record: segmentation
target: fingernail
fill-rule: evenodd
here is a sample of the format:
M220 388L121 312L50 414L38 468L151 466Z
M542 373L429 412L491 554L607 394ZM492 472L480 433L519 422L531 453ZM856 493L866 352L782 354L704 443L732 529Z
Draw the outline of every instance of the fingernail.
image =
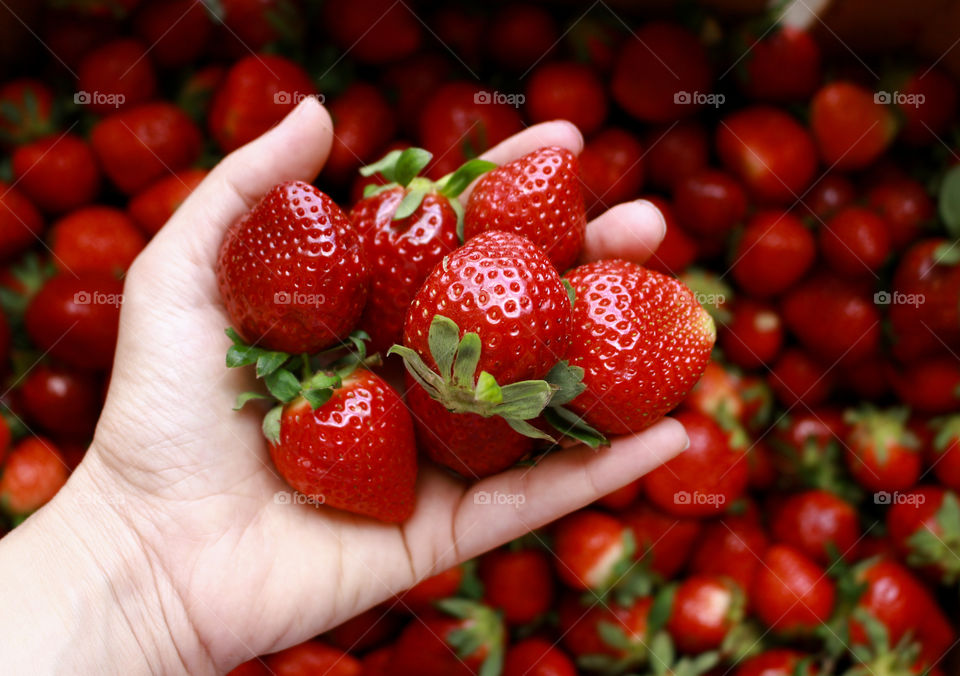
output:
M659 209L650 201L643 199L637 199L634 203L651 212L652 214L660 224L661 228L660 241L664 238L666 233L667 225L663 215Z
M682 449L682 451L686 451L690 447L691 443L689 436L685 434L685 443Z

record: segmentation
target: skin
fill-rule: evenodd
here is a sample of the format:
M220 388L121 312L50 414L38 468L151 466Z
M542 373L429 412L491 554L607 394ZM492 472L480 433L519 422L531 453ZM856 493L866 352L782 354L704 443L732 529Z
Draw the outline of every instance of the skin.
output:
M220 303L213 266L224 230L274 184L284 180L313 180L322 168L332 143L332 123L324 108L308 98L277 127L224 159L207 177L132 265L127 277L120 333L109 392L91 449L58 496L0 542L0 577L4 582L4 607L18 610L0 614L0 644L9 673L51 673L68 664L74 673L222 672L251 657L296 644L338 624L424 578L521 535L626 484L678 454L687 442L683 427L671 418L598 452L577 445L554 454L533 468L513 469L469 486L427 465L419 472L417 512L403 525L386 525L327 508L277 503L275 493L289 490L270 464L257 410L231 411L235 395L254 386L252 371L224 368L227 318ZM616 205L588 226L585 259L617 255L643 261L663 238L663 218L646 202ZM553 122L530 127L484 155L502 164L544 145L561 145L579 153L583 139L569 123ZM475 504L474 492L524 494L522 506Z

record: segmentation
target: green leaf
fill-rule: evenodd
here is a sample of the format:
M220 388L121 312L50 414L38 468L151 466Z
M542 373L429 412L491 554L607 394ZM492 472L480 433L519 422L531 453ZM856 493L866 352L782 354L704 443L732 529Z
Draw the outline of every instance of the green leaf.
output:
M393 150L388 153L378 161L374 163L360 168L359 172L363 177L368 177L378 173L390 182L396 182L396 165L403 151L399 150Z
M676 588L676 584L670 584L663 588L656 596L650 608L647 621L647 628L648 636L652 636L661 630L666 624L670 616L673 606Z
M285 403L290 401L298 395L300 391L300 382L291 372L285 369L279 369L264 378L264 382L271 394L277 399Z
M428 347L438 367L439 373L442 378L447 379L451 377L454 361L457 354L460 341L459 328L454 321L442 315L434 315L428 333Z
M954 166L946 173L940 187L939 202L939 214L945 225L948 232L954 237L960 238L960 166Z
M256 374L258 378L262 378L274 372L284 364L290 357L287 353L274 351L264 352L257 358Z
M478 334L468 331L459 342L455 360L453 366L452 381L455 386L468 387L473 387L480 358L482 346Z
M438 181L438 191L443 195L449 198L456 198L477 178L483 174L498 167L495 163L479 159L473 159L466 162L451 174L442 178Z
M335 389L341 387L342 383L341 377L337 374L323 371L319 371L308 378L303 384L303 388L312 390L321 389Z
M550 406L544 410L544 416L551 425L565 436L575 439L595 449L610 444L609 440L600 432L588 424L575 413L562 407Z
M439 399L440 393L446 386L443 379L429 368L415 351L402 345L394 345L388 350L388 355L399 355L403 360L408 373L435 399Z
M301 393L304 398L310 405L312 410L316 410L329 401L333 394L333 390L329 388L324 388L320 389L313 389L305 390Z
M391 220L400 220L409 217L418 209L426 195L426 191L421 189L413 189L407 191L397 208Z
M443 612L458 619L468 619L473 615L477 608L477 603L469 600L456 598L448 598L437 601L434 605Z
M524 420L513 418L503 418L513 430L524 436L535 439L541 439L550 442L555 443L554 439Z
M514 383L501 387L503 403L497 406L495 410L496 414L506 417L524 420L528 420L539 416L551 399L554 390L548 382L540 380L531 380Z
M576 292L571 283L565 278L562 278L562 282L566 291L571 307L575 307L576 296Z
M597 623L597 633L603 642L607 645L617 650L628 652L632 650L634 646L627 635L619 624L615 624L611 622L602 621Z
M270 397L258 392L242 392L237 398L233 410L238 411L247 403L252 400L259 399L269 399Z
M243 345L232 345L228 350L226 354L226 364L228 368L233 368L242 367L257 362L260 357L264 352L261 348Z
M271 409L264 418L262 424L262 430L268 441L275 444L279 442L280 434L280 426L283 409L282 405L278 405Z
M492 375L485 371L478 376L475 391L475 396L477 400L497 406L504 401L503 392L496 380Z
M562 360L555 365L546 376L545 380L557 388L550 402L550 406L562 406L573 400L586 389L586 385L582 383L585 372L580 366L570 366L568 361Z
M417 176L429 163L433 157L432 153L420 148L409 148L402 151L398 157L395 164L393 180L402 186L407 186L413 178Z
M464 209L462 204L457 198L449 199L449 204L453 209L457 217L457 226L456 230L458 242L462 245L465 241L464 222Z

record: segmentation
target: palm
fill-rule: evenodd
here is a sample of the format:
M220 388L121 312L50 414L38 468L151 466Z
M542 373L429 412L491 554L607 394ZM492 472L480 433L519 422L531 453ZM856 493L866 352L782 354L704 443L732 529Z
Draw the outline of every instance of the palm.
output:
M276 502L275 493L288 490L272 466L259 428L260 416L252 408L239 413L231 410L237 392L252 388L252 373L225 369L223 356L229 343L222 330L230 323L219 303L213 265L223 228L272 185L286 179L313 179L329 149L329 117L313 103L301 107L288 122L238 152L218 167L138 259L128 278L117 356L109 395L87 466L104 464L118 483L136 498L123 506L148 552L178 594L198 636L220 667L298 642L340 622L430 575L571 511L658 465L679 451L684 433L670 421L598 453L580 447L556 454L533 470L515 469L470 487L431 467L421 470L416 513L401 526L387 525L334 510ZM636 241L617 242L619 251L635 249L640 258L659 240L656 223L621 223L637 212L621 206L596 223L593 249L602 249L615 228L635 234ZM559 144L579 150L579 137L568 125L550 124L531 129L490 152L495 161L505 161L542 145ZM473 492L483 490L525 495L524 507L474 504Z

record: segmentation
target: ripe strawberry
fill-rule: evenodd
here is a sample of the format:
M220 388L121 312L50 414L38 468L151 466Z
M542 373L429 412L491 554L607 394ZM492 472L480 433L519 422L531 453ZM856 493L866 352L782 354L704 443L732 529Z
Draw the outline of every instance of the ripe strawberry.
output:
M606 260L580 266L569 273L567 279L574 291L573 326L567 357L571 366L583 368L585 390L568 405L589 424L606 433L623 434L643 430L675 407L686 396L705 368L715 339L715 328L712 318L698 303L690 290L677 280L624 261ZM647 378L646 365L657 362L659 375L655 380Z
M827 620L833 611L836 592L835 584L821 567L796 548L780 544L769 547L763 558L763 564L756 573L749 593L753 601L756 616L768 627L781 634L809 633Z
M943 356L915 361L902 368L897 368L885 363L884 373L902 403L910 407L916 412L930 414L947 414L960 409L960 363L954 356Z
M584 200L579 181L579 170L576 158L570 151L557 147L540 149L491 171L480 178L470 195L464 214L464 230L467 240L485 231L500 230L524 235L543 250L561 273L574 264L582 249L586 222Z
M867 194L867 204L882 216L887 227L892 247L896 250L900 250L916 240L924 229L934 217L935 211L933 202L923 184L905 177L881 181L871 187Z
M783 648L769 650L749 658L738 665L733 676L813 676L817 673L813 663L809 664L807 670L800 670L801 664L810 657L795 650Z
M635 552L635 542L631 532L618 518L593 510L580 510L559 521L554 527L553 551L556 558L555 569L559 578L572 589L606 592L623 577L632 562Z
M789 348L782 352L778 360L773 365L767 378L768 385L779 402L790 409L799 403L809 407L815 407L825 402L834 388L834 378L831 371L827 370L821 363L802 350Z
M227 672L227 676L270 676L270 672L260 657L256 657L234 667L231 671Z
M9 453L0 476L0 508L17 523L48 502L66 482L68 475L68 470L56 447L49 441L40 437L30 437L18 443Z
M652 129L647 136L645 146L647 150L644 161L651 184L659 189L670 190L680 181L708 166L709 152L709 139L702 123L694 120L688 120Z
M276 185L245 215L238 220L225 234L217 265L217 277L222 298L232 323L244 339L268 349L291 353L313 353L333 345L347 336L357 323L367 296L369 272L360 237L347 217L329 197L310 185L295 180Z
M19 78L0 84L0 144L12 146L31 142L53 132L54 128L52 113L53 95L48 86L38 80Z
M886 149L892 140L896 130L896 123L892 110L875 101L874 93L859 85L844 81L836 81L822 87L814 96L810 105L810 125L821 158L829 167L841 170L861 169L873 163Z
M499 673L504 656L505 632L503 624L494 611L484 605L461 599L446 599L436 603L437 609L426 613L407 626L398 639L393 650L393 673L399 676L465 676L478 674Z
M718 153L725 166L741 180L751 194L761 203L775 205L787 205L799 200L809 185L817 168L816 150L808 131L789 115L775 108L764 106L756 106L739 110L722 120L717 130L716 142Z
M8 259L18 254L29 247L38 240L44 226L42 216L33 203L15 188L0 182L0 259Z
M156 77L147 45L134 38L120 38L99 46L85 56L79 66L77 74L77 87L79 92L87 94L90 99L80 102L96 114L108 114L146 102L153 98L157 88Z
M726 515L720 520L709 522L704 527L690 558L689 571L694 574L729 578L738 584L743 591L750 591L755 574L760 568L762 559L769 545L768 536L761 526L749 517Z
M419 119L418 136L421 146L433 154L436 159L428 172L431 177L439 178L454 170L469 159L476 157L484 151L522 129L522 122L519 114L515 109L503 102L489 100L490 93L469 82L457 81L447 83L437 89L423 104Z
M390 105L377 88L369 84L358 82L352 85L331 102L328 109L334 124L333 140L328 157L323 169L323 177L338 184L346 183L361 165L371 160L393 137L396 125Z
M679 516L705 516L717 514L725 510L746 491L748 472L745 452L732 449L727 435L719 425L706 415L692 411L682 411L674 417L687 428L690 444L686 451L644 476L645 493L650 501L664 511Z
M187 167L198 158L201 147L201 132L180 109L167 103L157 102L131 107L103 119L94 127L91 136L93 148L107 176L125 194L134 194L164 175Z
M665 578L671 578L685 566L702 531L702 521L694 518L671 516L656 509L645 502L641 502L621 512L619 516L631 531L636 544L635 557L647 568Z
M912 146L933 144L941 134L945 133L956 116L958 103L958 91L957 86L950 76L934 66L919 68L899 88L905 102L916 101L915 104L906 103L897 105L897 112L902 118L902 125L899 135L900 139Z
M849 427L845 440L847 466L858 484L871 491L903 491L915 485L922 469L922 456L919 437L907 426L908 410L902 409L877 410L867 406L859 410L846 411L845 421Z
M531 3L525 4L510 3L497 11L491 19L489 30L489 56L499 65L506 69L523 73L549 55L560 40L560 33L555 19L548 9Z
M363 672L360 661L339 649L316 640L310 640L270 655L264 659L268 673L278 676L308 676L312 674L324 674L328 676L362 676Z
M478 174L493 167L490 162L470 161L446 181L435 183L415 175L430 161L430 154L420 149L408 149L390 153L378 162L361 171L365 176L377 172L387 182L354 205L350 213L351 222L359 233L370 265L371 292L359 325L370 334L370 351L384 351L401 340L407 310L424 281L437 264L457 247L459 224L457 196Z
M54 364L41 363L35 366L25 375L16 392L16 400L26 419L57 439L84 440L91 438L99 415L102 401L102 385L92 374Z
M88 144L78 137L71 134L64 134L59 136L47 136L28 144L18 146L11 159L13 172L18 187L42 210L49 213L59 213L68 211L92 202L100 189L100 172L94 155Z
M796 284L809 270L815 259L815 244L813 236L800 219L790 213L763 209L751 217L736 245L733 254L732 274L739 286L753 296L764 298L780 294Z
M530 75L526 85L526 112L531 121L535 123L564 119L574 123L584 135L591 135L600 128L607 116L607 95L603 85L595 73L588 66L573 62L549 62L537 66Z
M954 491L960 491L960 415L955 414L948 417L935 420L931 424L935 433L932 445L931 467L938 481L948 488Z
M213 25L203 3L197 0L149 0L141 5L133 19L133 29L144 42L151 45L150 56L160 66L166 68L178 68L194 63L202 53L208 42Z
M902 300L888 306L891 323L896 331L915 329L921 326L921 332L936 349L943 350L943 343L950 345L960 342L960 305L956 300L960 293L960 268L953 243L945 239L931 238L917 242L907 250L898 263L894 273L893 288L903 296ZM931 351L925 350L917 356L929 356Z
M513 643L507 651L501 676L576 676L578 672L574 664L568 656L551 642L540 638L528 638Z
M905 493L898 494L898 501L891 506L886 515L887 530L904 560L913 567L922 569L940 583L950 585L960 578L960 501L955 493L938 486L919 486Z
M644 199L653 204L660 212L666 225L666 229L664 237L660 244L645 264L648 269L669 275L678 276L684 273L697 256L697 242L679 226L672 203L659 196L645 195Z
M501 612L505 622L511 626L528 624L546 615L550 610L554 595L554 577L547 554L541 549L524 548L496 550L485 555L480 560L479 577L483 585L483 599L485 603Z
M857 197L857 193L851 181L842 174L830 172L822 176L814 183L803 197L803 201L796 206L801 215L812 215L817 222L828 218L844 207L852 204Z
M596 500L594 504L599 507L612 511L621 511L629 507L635 503L639 497L642 491L642 479L637 479Z
M146 240L124 211L112 207L98 206L88 206L74 211L56 222L50 230L51 253L57 267L72 274L97 273L121 277L146 244Z
M678 649L687 653L699 653L720 648L731 629L744 619L744 592L729 579L718 576L695 575L686 578L671 590L672 601L666 627Z
M132 197L126 206L128 212L142 232L149 237L154 236L169 219L181 204L206 176L207 171L200 169L187 169L159 179Z
M357 615L326 632L323 638L342 650L355 653L368 651L376 648L386 643L396 636L403 624L403 618L383 605L379 605L371 608Z
M559 604L558 614L562 640L565 648L582 664L585 657L589 655L592 663L596 655L610 658L622 669L628 669L642 662L647 657L648 619L653 601L651 597L641 597L628 603L610 602L585 605L580 595L567 595Z
M747 206L747 196L738 182L725 172L711 169L704 169L676 183L673 188L673 197L677 216L686 231L707 237L725 236L745 217Z
M711 87L711 67L706 51L697 36L677 24L657 21L644 24L634 32L634 39L627 39L617 58L611 81L612 94L617 103L630 114L642 122L671 122L694 114L701 108L693 96L709 94ZM686 100L678 93L687 95Z
M393 113L405 135L412 138L417 132L420 114L424 103L434 91L438 89L451 79L455 68L450 60L435 52L422 52L397 63L384 67L380 88L392 103ZM473 25L470 30L476 30Z
M179 89L175 99L176 103L193 120L199 125L204 125L208 117L213 98L226 77L227 69L224 65L215 64L199 68L191 73L183 82Z
M358 0L347 5L324 7L324 22L333 40L341 49L349 51L350 55L362 63L381 64L395 61L412 54L418 50L423 38L422 21L406 7L397 5L387 0Z
M277 55L257 54L247 56L234 63L213 99L208 118L210 132L223 152L230 152L259 136L280 121L302 98L316 93L315 85L307 73L298 64Z
M432 32L454 57L472 69L479 68L489 35L488 26L488 17L477 8L471 8L451 5L436 7L428 20Z
M774 539L779 543L790 545L822 565L830 565L837 554L848 560L856 559L856 546L862 535L856 508L844 499L828 491L815 489L793 494L776 507L770 528Z
M824 258L833 269L842 275L853 278L872 277L874 272L880 268L890 255L892 248L889 232L891 228L874 212L864 207L847 207L840 210L828 220L820 231L819 243Z
M779 420L773 432L771 443L778 452L777 458L779 473L789 485L807 488L820 488L848 498L850 494L843 489L843 484L840 479L841 441L847 434L842 412L831 408L813 408L794 411Z
M599 132L587 141L578 158L583 191L588 217L596 217L611 206L634 198L642 186L644 174L643 147L633 134L621 128L609 127Z
M683 403L683 408L694 410L711 417L727 432L731 446L743 451L747 446L744 430L764 430L769 420L772 403L772 394L763 381L755 376L745 375L716 361L712 361L707 365L701 378Z
M820 47L810 33L794 26L779 24L775 29L758 37L751 35L745 36L746 49L740 51L744 56L743 67L734 71L739 75L740 85L745 94L753 100L783 103L801 101L813 94L821 79L821 58Z
M85 370L106 369L111 365L117 338L123 284L111 275L88 273L75 276L63 272L45 283L29 302L24 317L25 328L32 341L51 356L71 366Z
M784 340L784 330L783 323L775 307L767 303L746 298L737 298L731 309L731 319L720 330L718 338L725 357L734 364L743 368L755 368L766 365L772 365L779 354Z
M458 565L421 580L415 585L398 596L399 609L408 611L414 614L420 614L433 607L434 603L443 599L457 595L464 586L468 576L464 565Z
M258 51L268 47L278 47L295 48L302 36L303 26L306 22L300 3L287 0L219 0L220 15L224 29L214 36L214 43L235 60L250 54L251 50Z

